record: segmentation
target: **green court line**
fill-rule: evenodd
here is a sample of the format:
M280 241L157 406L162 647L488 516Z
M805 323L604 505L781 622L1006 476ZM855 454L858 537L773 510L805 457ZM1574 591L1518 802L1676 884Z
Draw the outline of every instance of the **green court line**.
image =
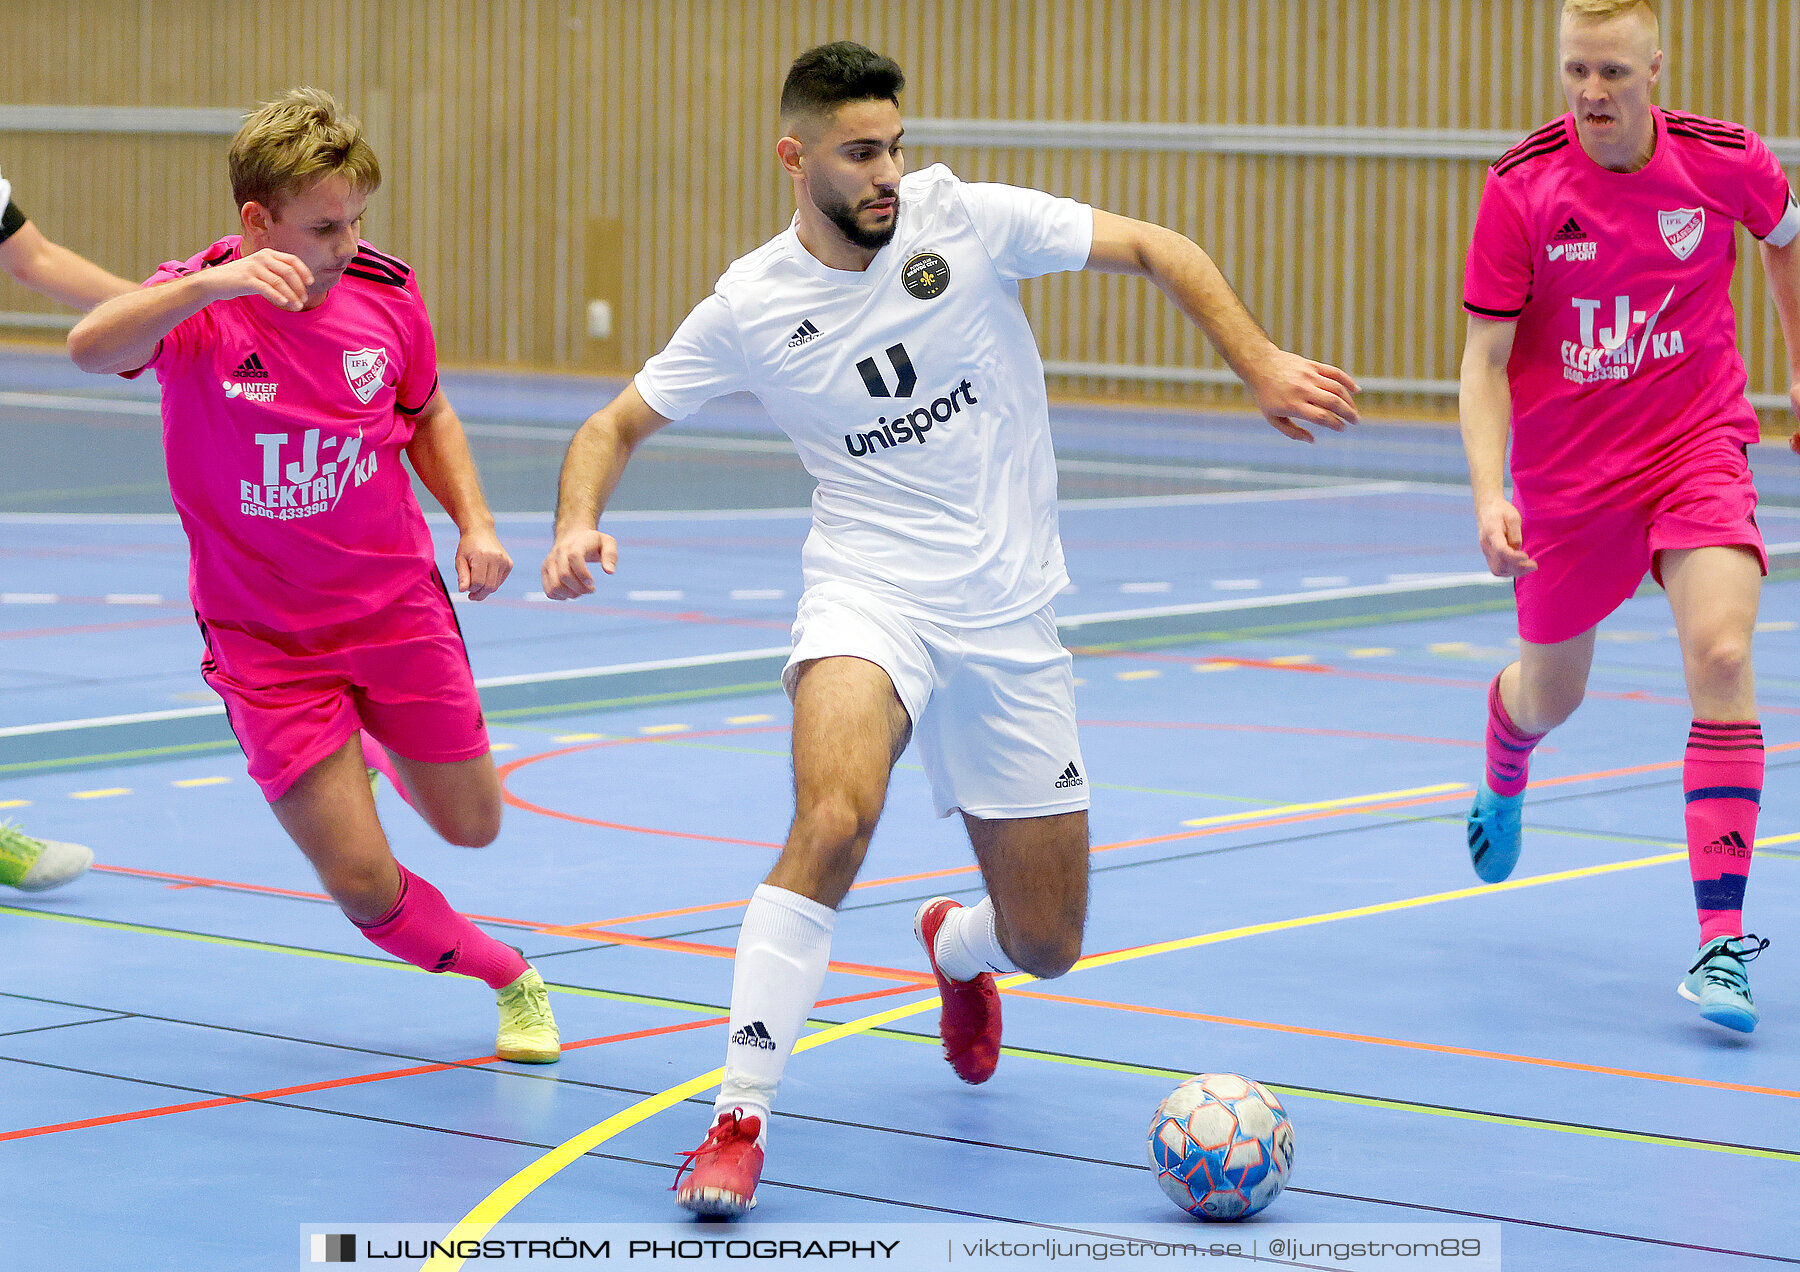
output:
M1283 1096L1317 1099L1367 1108L1441 1116L1514 1128L1546 1130L1612 1140L1800 1163L1800 1152L1715 1143L1683 1137L1600 1128L1513 1115L1487 1113L1424 1103L1325 1091L1319 1089L1264 1082L1265 1087ZM1120 1073L1154 1077L1181 1082L1195 1075L1189 1072L1002 1045L1002 1055ZM882 1028L866 1029L867 1035L941 1047L938 1037Z
M1435 1105L1264 1083L1279 1094L1321 1099L1357 1106L1449 1117L1515 1128L1548 1130L1599 1138L1800 1163L1800 1152L1715 1144L1685 1138L1565 1124L1541 1119L1456 1109ZM253 951L297 955L352 965L425 974L422 969L392 960L96 918L51 913L28 908L0 905L0 913L117 931L168 937ZM1016 1047L1001 1047L1004 1055L1115 1072L1183 1081L1192 1075L1188 1072ZM721 1006L546 982L551 991L604 1000L709 1015L727 1014ZM941 1045L937 1037L877 1027L864 1030L868 1035L923 1045ZM807 1020L807 1026L819 1031L836 1027L839 1022Z
M510 720L561 714L565 715L625 708L660 703L692 701L731 696L748 696L780 690L782 684L777 680L690 690L682 690L570 703L555 703L536 706L485 711L489 720Z
M252 951L295 955L366 967L427 974L413 965L392 960L240 938L227 937L121 921L55 913L28 908L0 905L0 914L35 918L103 929L166 937ZM594 989L546 981L546 987L555 992L624 1003L661 1007L707 1015L727 1015L727 1008L667 998Z
M1449 606L1352 615L1331 619L1319 619L1232 629L1213 629L1101 644L1082 644L1068 646L1077 657L1156 648L1182 644L1221 643L1239 640L1427 620L1490 612L1512 608L1514 600L1509 596L1502 599Z
M0 775L81 768L104 767L111 765L178 758L189 755L238 750L238 744L233 738L212 741L181 744L117 752L13 763L0 765Z

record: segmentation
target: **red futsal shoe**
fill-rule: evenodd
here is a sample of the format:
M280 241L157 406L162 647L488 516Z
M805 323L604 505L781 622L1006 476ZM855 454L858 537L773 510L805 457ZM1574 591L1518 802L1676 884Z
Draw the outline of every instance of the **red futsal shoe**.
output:
M935 939L947 916L962 905L949 898L939 897L926 902L915 915L915 935L927 953L941 997L940 1034L946 1059L963 1082L981 1084L993 1075L999 1059L1002 1028L1001 1002L992 973L984 972L969 981L950 980L938 967L935 951Z
M684 1153L686 1160L680 1168L673 1186L679 1206L702 1216L739 1217L756 1205L755 1194L764 1161L764 1151L757 1143L763 1120L757 1116L745 1116L737 1109L720 1115L699 1148Z

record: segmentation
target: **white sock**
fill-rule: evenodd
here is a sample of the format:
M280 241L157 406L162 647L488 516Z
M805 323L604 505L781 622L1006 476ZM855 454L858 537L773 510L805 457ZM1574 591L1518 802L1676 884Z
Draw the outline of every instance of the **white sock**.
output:
M978 905L950 911L935 937L934 952L939 969L951 980L964 981L975 978L985 972L1006 973L1016 970L998 941L992 897L984 897Z
M788 1059L823 985L836 915L833 909L791 891L765 884L756 888L745 914L736 951L725 1074L715 1104L715 1117L735 1110L762 1118L762 1138L766 1138L770 1108Z

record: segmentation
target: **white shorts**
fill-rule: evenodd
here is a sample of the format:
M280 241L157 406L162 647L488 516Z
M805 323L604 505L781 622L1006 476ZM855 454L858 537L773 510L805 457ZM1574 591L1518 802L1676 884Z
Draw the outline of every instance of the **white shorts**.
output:
M1061 645L1050 606L1012 623L983 628L950 628L906 617L852 584L828 583L809 588L801 598L793 631L794 648L781 678L791 700L800 664L825 657L856 656L886 671L913 725L912 740L922 760L940 818L959 810L977 819L1013 819L1088 809L1086 769L1078 745L1071 655Z

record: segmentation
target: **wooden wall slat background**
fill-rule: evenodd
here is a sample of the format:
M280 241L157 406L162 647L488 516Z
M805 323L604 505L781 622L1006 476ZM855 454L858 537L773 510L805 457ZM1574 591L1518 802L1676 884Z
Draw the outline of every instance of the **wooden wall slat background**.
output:
M855 37L897 58L911 79L902 107L916 117L1516 130L1519 135L1561 111L1554 64L1554 0L353 0L0 0L0 100L18 104L244 107L299 82L326 86L366 121L387 173L366 232L417 267L449 361L556 369L628 371L656 350L729 261L781 229L790 195L772 156L778 85L793 54L825 39ZM948 162L966 177L1030 184L1178 227L1208 248L1277 340L1366 376L1453 380L1461 342L1460 267L1484 167L1483 161L1217 155L915 145L909 163ZM0 162L23 208L54 238L136 277L235 228L219 138L0 132ZM1663 0L1668 67L1660 101L1744 122L1768 136L1800 137L1800 7L1791 0ZM1049 360L1217 367L1210 350L1152 290L1135 280L1063 276L1028 286L1027 304ZM1741 268L1737 291L1753 391L1781 391L1785 358L1758 267ZM1199 402L1230 399L1230 390L1198 385L1064 379L1057 388ZM616 334L601 342L585 334L587 300L612 302ZM0 310L46 311L49 305L0 277ZM1443 399L1389 398L1391 407L1445 407Z

